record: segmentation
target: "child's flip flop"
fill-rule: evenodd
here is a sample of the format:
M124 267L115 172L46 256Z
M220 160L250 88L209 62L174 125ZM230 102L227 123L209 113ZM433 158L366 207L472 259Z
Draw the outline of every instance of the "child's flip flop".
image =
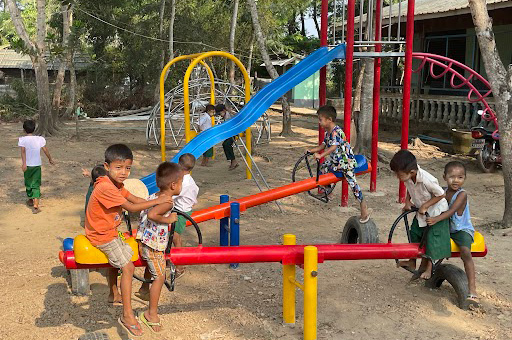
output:
M118 319L119 326L120 325L127 332L128 332L129 335L135 337L139 337L143 336L143 333L139 323L138 323L135 325L128 325L123 322L120 316ZM141 332L140 334L135 334L134 331L137 330Z
M162 322L151 322L147 320L144 314L144 312L142 312L138 314L138 316L139 320L151 330L151 332L156 333L160 333L163 329L161 323ZM155 331L153 328L153 326L157 326L161 328L161 330L159 331Z

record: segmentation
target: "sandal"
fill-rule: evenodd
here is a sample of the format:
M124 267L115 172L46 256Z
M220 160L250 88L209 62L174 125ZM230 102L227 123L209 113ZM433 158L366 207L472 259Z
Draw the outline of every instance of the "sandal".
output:
M138 316L139 320L145 325L154 333L161 333L162 329L163 330L161 322L152 322L148 321L144 314L144 312L142 312L138 314ZM153 328L153 326L157 326L161 328L161 330L159 331L155 331Z
M128 325L123 322L121 317L119 317L118 320L119 326L120 324L122 328L132 336L135 337L139 337L143 336L143 333L139 323L138 323L135 325ZM134 330L142 332L139 334L135 334L134 331L136 331Z
M233 170L239 166L238 162L237 164L233 165L235 166L231 166L227 169L230 171Z

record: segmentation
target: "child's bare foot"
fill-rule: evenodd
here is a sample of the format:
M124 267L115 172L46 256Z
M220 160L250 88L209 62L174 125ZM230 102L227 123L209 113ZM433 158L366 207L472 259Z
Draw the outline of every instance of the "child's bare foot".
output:
M397 266L398 267L404 268L410 271L414 271L416 268L416 264L414 260L405 260L401 261L398 261Z
M149 301L150 299L150 294L149 290L143 289L139 289L139 291L135 292L134 295L144 301Z
M421 279L427 280L431 278L432 274L432 262L429 260L427 260L427 262L425 266L424 265L425 269L423 272L420 276Z
M118 293L114 295L110 294L108 298L108 302L112 304L117 305L122 304L122 297L120 293Z
M431 270L427 270L423 272L420 276L421 279L428 280L430 279L432 275L432 271Z
M157 316L155 317L149 317L149 314L145 314L147 313L145 312L138 314L138 316L141 322L145 325L154 333L158 333L162 331L162 326L160 320Z

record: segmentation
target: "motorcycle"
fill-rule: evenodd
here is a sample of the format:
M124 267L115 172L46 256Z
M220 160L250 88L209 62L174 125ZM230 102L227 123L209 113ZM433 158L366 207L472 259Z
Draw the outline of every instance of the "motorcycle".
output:
M487 129L484 125L485 123L483 119L482 121L478 126L471 128L471 132L473 140L471 148L477 151L477 161L479 166L483 172L488 173L494 172L501 163L502 161L500 150L499 136L493 136L494 130ZM483 111L479 109L478 114L482 116Z

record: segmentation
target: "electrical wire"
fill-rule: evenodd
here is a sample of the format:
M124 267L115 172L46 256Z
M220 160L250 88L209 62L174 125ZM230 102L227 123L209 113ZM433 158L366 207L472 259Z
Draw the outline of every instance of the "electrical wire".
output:
M164 42L169 44L170 40L153 37L138 33L114 24L103 19L89 12L79 8L75 9L89 16L94 19L99 21L107 25L134 35L155 41ZM211 48L215 50L219 50L217 47L201 42L183 41L173 40L173 43L180 44L186 44L197 45L206 47ZM245 55L238 53L234 54L248 59L249 57ZM226 49L221 49L221 50L226 51Z

